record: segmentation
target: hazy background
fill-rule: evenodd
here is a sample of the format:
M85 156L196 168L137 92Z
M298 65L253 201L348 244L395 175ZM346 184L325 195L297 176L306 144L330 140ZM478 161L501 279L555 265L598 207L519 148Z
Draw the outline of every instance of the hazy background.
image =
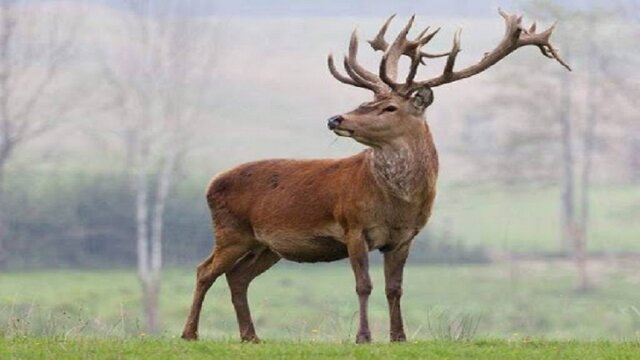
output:
M638 287L640 264L640 82L640 3L636 1L290 1L3 1L0 31L0 332L6 336L25 334L93 334L124 337L147 331L176 335L188 308L196 264L209 253L212 243L209 215L204 198L205 187L212 175L242 162L268 158L336 158L362 151L363 146L326 130L326 119L371 99L369 92L342 84L331 77L325 63L329 51L340 57L346 51L350 32L356 25L362 40L371 38L388 15L398 13L388 35L391 39L412 13L417 15L417 29L429 25L443 27L428 49L446 52L458 26L464 29L457 69L473 63L498 43L505 28L496 8L525 14L525 25L537 18L540 31L558 20L552 41L575 70L570 73L532 48L523 48L479 76L435 89L435 101L426 114L440 154L441 172L434 214L414 246L407 274L405 300L408 326L413 337L532 336L571 338L637 338L640 327ZM325 266L282 264L256 281L251 297L259 329L269 337L342 340L352 333L356 304L350 269L343 262ZM235 336L234 317L221 280L210 293L203 323L205 337ZM381 298L372 302L374 333L386 333L386 308ZM369 69L376 69L380 57L361 41L360 59ZM433 61L417 75L422 79L442 71L443 61ZM374 292L382 289L378 273Z

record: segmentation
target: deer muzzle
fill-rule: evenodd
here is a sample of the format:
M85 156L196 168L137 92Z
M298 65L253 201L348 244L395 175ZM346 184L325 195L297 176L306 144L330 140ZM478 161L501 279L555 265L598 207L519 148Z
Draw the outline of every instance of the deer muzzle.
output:
M342 123L344 119L341 115L337 115L328 119L328 128L331 130L336 130L341 123Z

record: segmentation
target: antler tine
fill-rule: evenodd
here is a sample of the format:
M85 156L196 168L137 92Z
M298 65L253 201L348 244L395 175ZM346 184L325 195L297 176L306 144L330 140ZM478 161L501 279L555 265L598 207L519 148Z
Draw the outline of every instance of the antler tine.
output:
M452 48L449 54L443 71L443 75L447 77L451 76L455 63L456 58L460 50L460 37L462 29L463 28L459 28L454 34L453 43Z
M536 45L544 56L554 59L571 72L571 67L560 57L557 50L550 44L550 38L554 30L557 23L553 24L543 32L536 34L535 32L536 26L535 21L528 32L524 33L522 37L518 39L518 46L532 45Z
M372 47L375 51L386 51L389 45L387 41L384 38L385 35L391 21L395 18L396 14L393 14L388 18L378 32L374 39L367 41Z
M440 28L437 29L433 32L425 36L431 26L427 26L413 41L408 41L408 45L403 52L403 54L413 59L415 49L424 45L432 39L438 32ZM368 42L375 51L387 51L389 44L384 38L389 25L392 19L396 17L396 13L387 19L376 35L373 40L368 40ZM437 58L449 55L449 52L432 54L433 53L421 52L421 57L424 58ZM421 63L425 64L424 60L420 59Z
M382 58L380 63L379 70L379 74L382 81L389 86L392 90L397 90L399 84L395 83L394 79L391 78L387 72L387 68L386 64L388 59L389 54L385 53Z
M378 76L362 67L357 61L358 44L357 29L354 29L350 39L348 55L345 59L348 65L361 79L365 81L372 90L377 93L384 92L389 90L388 86L384 84Z
M353 80L353 79L347 77L341 74L336 68L334 63L333 56L332 54L329 54L327 58L327 62L330 73L339 81L346 84L355 86L363 88L367 88L366 86Z
M380 81L375 83L369 81L363 77L354 69L347 56L345 56L343 60L343 65L348 75L356 82L362 85L362 87L366 88L373 91L376 95L388 92L390 89L385 84Z
M501 9L503 8L498 7L498 12L505 20L509 20L508 19L510 15L511 14L509 14L503 10Z
M420 46L424 45L427 42L423 43L421 42L424 40L423 36L427 33L430 28L430 26L427 26L423 31L419 33L416 37L414 41L416 43L420 43ZM427 41L428 43L428 40Z
M425 45L432 40L435 35L439 32L441 28L439 27L432 32L425 35L424 34L420 34L425 36L421 36L417 39L415 40L419 41L421 47ZM427 27L425 30L425 33L429 28L431 27Z
M405 81L404 89L405 91L411 88L412 85L415 77L417 73L418 66L422 63L422 56L420 52L416 51L414 54L413 58L411 60L411 64L410 69L406 78L406 83Z
M361 84L365 87L371 89L370 84L356 72L354 70L348 60L347 56L346 55L343 59L343 65L348 75L356 82Z
M444 57L450 55L450 52L445 52L433 54L424 52L422 52L421 55L422 58L439 58Z
M431 26L427 26L416 38L412 43L416 45L415 51L411 57L411 65L404 85L403 90L406 90L411 87L412 84L417 73L418 66L425 63L423 57L431 58L445 56L450 54L450 52L439 54L431 54L421 51L420 48L428 43L440 30L440 27L431 33L427 34L427 33Z
M408 41L406 37L415 19L415 14L409 20L405 26L399 33L394 41L387 49L380 64L380 79L392 88L397 88L399 84L395 83L397 76L397 69L399 58L407 49ZM416 51L414 47L412 51Z
M415 48L417 49L425 45L432 40L435 35L441 30L438 28L431 33L424 35L430 27L428 27L412 42L410 42L412 45L415 44ZM419 61L423 64L426 64L422 58L437 58L449 55L449 52L432 54L433 53L428 53L420 50L421 60ZM413 54L409 51L412 49L408 47L406 52L403 54L413 58Z
M351 35L349 46L348 55L343 58L343 65L346 72L349 77L343 75L336 69L332 53L328 55L327 62L330 73L340 82L351 85L372 90L376 95L390 91L390 89L378 76L362 67L357 61L358 41L356 28Z
M447 56L451 53L449 52L437 53L435 54L429 53L422 51L421 54L421 60L420 60L422 64L426 64L423 58L438 58L442 57ZM439 32L441 28L439 26L436 30L426 36L421 40L421 45L419 46L423 46L425 45Z

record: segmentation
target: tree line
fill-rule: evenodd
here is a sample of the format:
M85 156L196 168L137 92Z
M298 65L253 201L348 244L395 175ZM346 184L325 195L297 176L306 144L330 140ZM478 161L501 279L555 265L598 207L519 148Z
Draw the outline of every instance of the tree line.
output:
M7 204L11 211L6 218L10 239L6 250L11 254L5 266L6 270L21 270L43 268L84 268L88 269L135 268L138 260L136 243L131 240L136 238L135 198L131 196L130 181L124 174L68 174L52 179L35 191L38 174L32 173L19 182L10 184L11 191L7 194ZM212 247L213 237L208 210L201 187L192 181L179 183L167 203L164 224L163 258L165 265L194 267ZM448 233L428 232L421 235L411 260L415 263L484 263L490 261L488 252L483 247L470 247Z

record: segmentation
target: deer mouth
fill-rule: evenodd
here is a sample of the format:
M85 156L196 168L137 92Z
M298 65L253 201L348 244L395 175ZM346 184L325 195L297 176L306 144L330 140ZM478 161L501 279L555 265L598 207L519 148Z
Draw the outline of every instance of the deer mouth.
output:
M333 131L336 135L344 137L352 137L354 132L353 130L343 129L334 129Z

